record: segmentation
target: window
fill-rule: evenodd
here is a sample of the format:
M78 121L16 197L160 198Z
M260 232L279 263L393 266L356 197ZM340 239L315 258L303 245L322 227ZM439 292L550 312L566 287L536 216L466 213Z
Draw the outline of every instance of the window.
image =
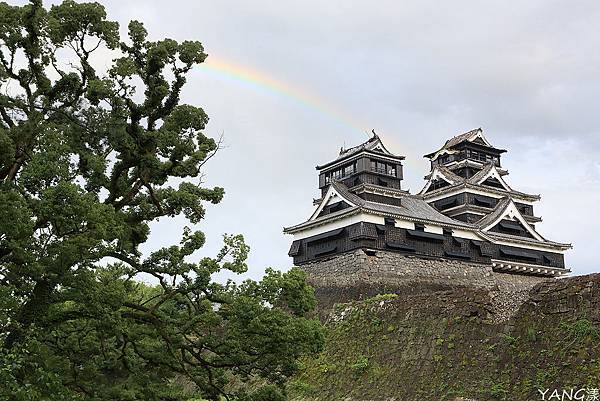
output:
M356 171L356 164L352 163L326 173L325 180L326 183L330 183L332 179L338 180L342 178L346 177L352 174Z
M527 205L517 204L517 206L520 212L524 215L533 215L533 210L532 206Z
M452 198L447 198L439 201L435 203L435 207L439 210L445 210L454 207L458 205L458 201L456 197L450 197Z
M350 165L349 165L345 167L344 168L344 176L350 175L354 173L354 164Z
M296 256L300 253L300 249L301 241L298 240L293 242L288 253L289 256Z
M425 230L425 225L420 223L415 223L415 231L419 231L424 232Z
M392 163L387 163L379 161L373 160L371 160L371 171L395 177L397 176L396 165Z
M473 199L473 203L474 205L483 207L490 208L494 206L494 201L491 199L485 197L479 196L474 196Z
M434 191L438 189L446 187L450 185L447 181L441 179L437 179L433 181L432 182L430 186L427 191L428 192Z
M492 157L493 156L488 155L484 153L468 149L466 152L466 155L468 158L483 162L490 161Z
M395 226L396 222L396 220L395 219L386 217L384 220L386 226Z
M500 189L505 189L502 184L499 180L493 177L490 177L483 182L482 185L488 186Z
M508 247L500 247L500 255L503 256L508 257L511 259L530 261L538 261L538 254L533 252L529 252L519 249L512 248Z
M338 202L332 205L331 205L329 209L330 213L333 213L342 210L347 207L350 206L344 202Z

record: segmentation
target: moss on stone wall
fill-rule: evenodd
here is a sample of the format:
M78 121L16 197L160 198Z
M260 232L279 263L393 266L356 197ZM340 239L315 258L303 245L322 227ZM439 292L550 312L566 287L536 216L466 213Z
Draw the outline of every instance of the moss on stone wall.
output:
M458 288L454 290L382 296L363 301L337 305L327 321L328 334L326 350L317 358L303 361L303 370L288 386L295 401L341 401L432 401L461 399L527 401L542 400L536 389L600 388L600 274L545 282L536 286L512 319L497 324L490 292L480 289Z

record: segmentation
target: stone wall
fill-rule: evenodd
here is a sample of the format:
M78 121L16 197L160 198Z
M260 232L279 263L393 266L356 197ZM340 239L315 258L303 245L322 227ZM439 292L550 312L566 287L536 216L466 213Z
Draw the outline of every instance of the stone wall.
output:
M327 333L325 350L316 357L302 361L303 369L290 384L292 391L290 399L296 401L531 401L542 399L538 390L555 389L561 394L563 390L600 388L600 274L549 280L533 287L528 297L510 320L498 323L494 318L492 292L482 289L465 287L433 292L424 291L338 305L326 323ZM509 287L518 282L517 276L508 280ZM593 399L591 390L584 399Z
M308 273L310 282L315 288L320 307L326 311L336 303L365 299L378 294L389 293L400 293L407 294L446 290L462 287L477 288L489 291L497 307L507 309L504 314L510 315L525 298L527 293L535 284L547 280L554 280L546 278L493 272L491 265L454 260L432 259L383 251L374 251L367 254L361 249L303 265L302 268Z

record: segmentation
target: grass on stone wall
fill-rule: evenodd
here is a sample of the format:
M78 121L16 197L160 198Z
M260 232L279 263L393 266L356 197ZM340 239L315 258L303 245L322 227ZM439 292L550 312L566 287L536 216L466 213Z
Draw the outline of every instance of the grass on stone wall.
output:
M529 401L540 400L536 389L600 386L600 327L584 316L558 317L554 315L523 315L509 325L488 323L482 310L473 310L472 303L449 299L456 304L447 311L443 311L444 302L433 302L428 306L412 307L406 302L428 302L419 297L403 299L395 296L378 296L366 301L343 305L337 310L345 312L342 319L334 319L328 324L325 350L316 358L303 360L303 370L289 384L288 389L294 401L385 400L408 401L452 401L459 397L500 401Z

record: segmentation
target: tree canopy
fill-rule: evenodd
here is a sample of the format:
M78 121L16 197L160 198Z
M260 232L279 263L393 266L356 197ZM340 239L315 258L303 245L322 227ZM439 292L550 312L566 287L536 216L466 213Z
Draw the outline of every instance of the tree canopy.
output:
M226 235L220 254L193 262L193 254L205 244L204 233L191 228L205 216L204 203L220 203L224 188L202 186L202 166L217 152L219 142L203 133L209 118L201 108L179 102L187 74L207 57L200 41L150 40L142 22L130 21L126 39L120 39L118 22L108 20L102 4L69 1L47 8L38 0L23 6L0 5L0 271L0 400L180 400L199 397L209 400L284 400L283 382L298 368L297 357L320 349L324 337L319 323L306 316L316 304L303 272L293 269L286 274L269 269L262 280L220 284L211 277L221 270L244 273L249 249L241 235ZM142 256L139 247L149 239L151 221L183 215L189 223L179 243ZM112 60L106 72L97 66L102 57ZM140 274L154 279L154 286L139 282Z

